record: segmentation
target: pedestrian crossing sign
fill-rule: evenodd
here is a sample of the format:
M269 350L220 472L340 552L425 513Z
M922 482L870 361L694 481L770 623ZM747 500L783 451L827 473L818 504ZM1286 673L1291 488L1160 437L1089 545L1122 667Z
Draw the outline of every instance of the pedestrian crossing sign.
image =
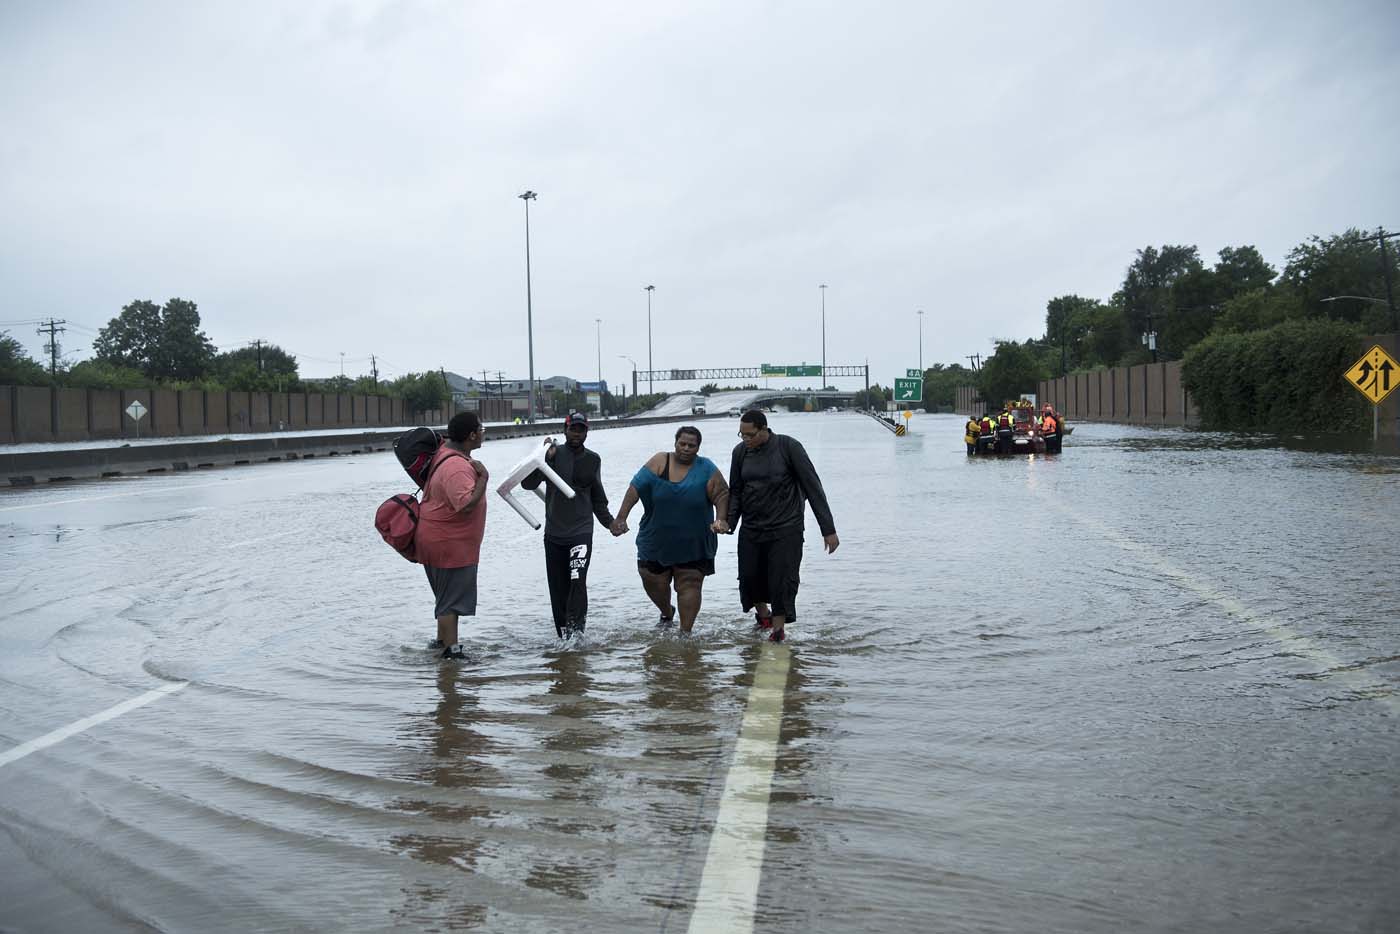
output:
M1400 365L1379 345L1375 345L1362 356L1345 374L1347 381L1370 401L1379 405L1400 383Z

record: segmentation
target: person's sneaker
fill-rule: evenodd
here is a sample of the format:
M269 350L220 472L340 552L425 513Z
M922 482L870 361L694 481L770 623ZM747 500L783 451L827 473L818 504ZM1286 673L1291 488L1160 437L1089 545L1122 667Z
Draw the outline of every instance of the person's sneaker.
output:
M661 614L655 628L658 629L666 629L673 625L675 621L674 614L672 616L668 616Z
M770 630L773 624L771 615L767 616L756 616L755 628L762 630Z
M445 648L445 645L443 641L435 638L428 643L428 650L440 650Z
M770 632L768 641L775 643L781 643L785 641L785 630L778 629Z
M461 644L457 644L449 647L444 648L440 657L445 660L466 660L467 657Z

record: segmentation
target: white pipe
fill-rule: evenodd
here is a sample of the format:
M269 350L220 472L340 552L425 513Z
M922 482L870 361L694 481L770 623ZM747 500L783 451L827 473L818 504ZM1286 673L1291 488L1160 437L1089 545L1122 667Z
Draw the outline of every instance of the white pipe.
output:
M540 528L540 524L512 495L514 488L533 472L537 470L541 471L547 480L569 499L575 498L575 491L552 468L546 461L547 452L554 446L554 440L548 437L541 446L530 453L513 467L506 479L498 488L497 492L520 516L536 530ZM544 500L544 494L542 489L536 488L535 492Z

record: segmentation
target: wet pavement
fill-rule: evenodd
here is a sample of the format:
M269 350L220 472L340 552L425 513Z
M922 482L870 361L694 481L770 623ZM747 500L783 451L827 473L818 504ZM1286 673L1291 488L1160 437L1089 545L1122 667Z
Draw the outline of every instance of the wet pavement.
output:
M955 416L917 416L905 439L858 415L774 415L774 427L804 441L826 485L843 545L827 557L810 517L799 612L791 637L752 929L764 931L1390 931L1400 928L1400 624L1400 564L1395 558L1400 459L1265 446L1230 436L1080 424L1060 457L968 460ZM549 620L539 537L492 494L468 664L441 665L425 647L433 628L427 581L376 537L373 508L408 484L390 453L0 492L0 755L164 686L168 692L0 767L0 930L687 930L706 874L712 833L756 671L772 656L738 611L733 538L725 536L693 640L657 632L635 572L633 542L597 531L588 637L579 646L558 643ZM613 506L647 454L670 446L671 426L596 433ZM480 454L498 479L536 440L490 442ZM706 421L703 453L727 467L731 425Z

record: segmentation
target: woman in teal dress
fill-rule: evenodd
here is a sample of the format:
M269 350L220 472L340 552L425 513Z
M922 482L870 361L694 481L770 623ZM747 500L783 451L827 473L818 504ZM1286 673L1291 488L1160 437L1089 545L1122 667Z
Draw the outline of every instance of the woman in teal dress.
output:
M616 537L628 531L627 516L640 500L645 510L637 536L638 568L646 593L660 611L660 627L672 624L679 609L681 633L690 633L701 606L703 577L713 574L718 532L727 532L728 487L716 464L698 454L702 438L699 428L684 425L676 431L674 452L658 452L634 475L610 530Z

